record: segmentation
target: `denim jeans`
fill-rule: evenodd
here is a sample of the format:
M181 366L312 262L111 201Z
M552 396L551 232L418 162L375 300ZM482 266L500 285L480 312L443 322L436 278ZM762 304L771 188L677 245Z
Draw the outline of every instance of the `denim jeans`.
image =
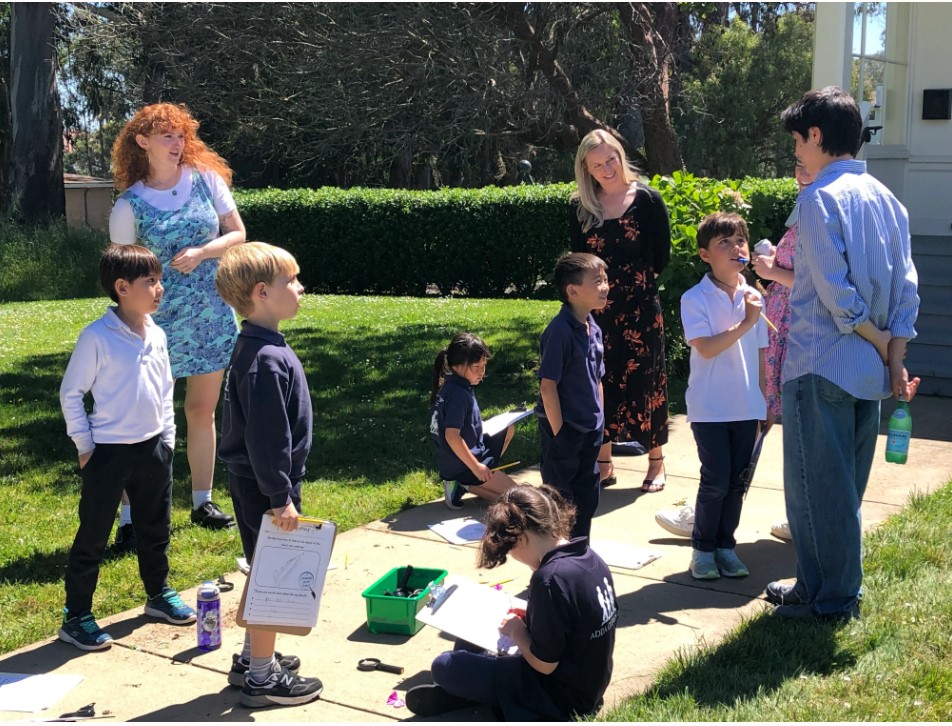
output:
M859 400L821 376L808 374L784 383L782 391L784 471L784 491L791 534L798 559L796 590L804 603L809 603L814 613L824 615L851 611L858 603L862 580L861 525L860 508L871 468L880 421L880 400Z
M754 420L726 422L696 422L691 424L701 465L699 486L695 508L695 520L692 535L692 548L706 552L714 552L716 548L735 549L736 543L734 535L740 519L745 488L740 476L749 465L757 434L758 421Z

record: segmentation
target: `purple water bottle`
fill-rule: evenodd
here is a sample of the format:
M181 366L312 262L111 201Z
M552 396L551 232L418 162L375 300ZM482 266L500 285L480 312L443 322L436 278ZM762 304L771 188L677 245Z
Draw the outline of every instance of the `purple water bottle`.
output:
M199 587L197 602L197 644L199 649L203 651L211 651L221 647L220 596L219 587L212 581L206 581Z

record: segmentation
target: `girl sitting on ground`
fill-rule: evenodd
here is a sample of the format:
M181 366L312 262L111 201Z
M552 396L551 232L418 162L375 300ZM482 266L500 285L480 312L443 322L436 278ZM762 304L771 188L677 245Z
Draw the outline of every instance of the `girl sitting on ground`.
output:
M478 336L468 333L458 333L434 360L431 399L430 433L435 445L438 469L444 484L444 496L447 507L451 509L461 509L463 495L468 491L490 501L494 501L504 492L517 484L502 471L493 471L514 435L514 425L492 436L484 436L480 411L473 389L485 376L487 363L491 355L487 346Z

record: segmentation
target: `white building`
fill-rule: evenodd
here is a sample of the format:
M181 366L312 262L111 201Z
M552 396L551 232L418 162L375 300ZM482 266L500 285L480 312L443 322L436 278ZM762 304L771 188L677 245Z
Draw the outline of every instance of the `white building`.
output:
M922 378L921 393L952 396L952 118L952 3L885 3L885 17L874 17L867 3L817 3L813 88L835 85L850 90L869 114L867 138L858 158L866 158L869 172L886 184L908 209L914 261L919 274L921 305L917 325L918 337L908 348L907 369ZM868 78L876 77L871 90Z

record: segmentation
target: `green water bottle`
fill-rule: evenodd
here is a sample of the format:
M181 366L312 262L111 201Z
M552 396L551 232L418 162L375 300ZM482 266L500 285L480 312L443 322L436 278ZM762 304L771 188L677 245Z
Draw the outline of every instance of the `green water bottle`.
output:
M904 399L900 398L897 406L889 420L887 431L887 440L885 456L887 462L899 464L906 464L908 456L908 450L912 429L912 420L908 404Z

